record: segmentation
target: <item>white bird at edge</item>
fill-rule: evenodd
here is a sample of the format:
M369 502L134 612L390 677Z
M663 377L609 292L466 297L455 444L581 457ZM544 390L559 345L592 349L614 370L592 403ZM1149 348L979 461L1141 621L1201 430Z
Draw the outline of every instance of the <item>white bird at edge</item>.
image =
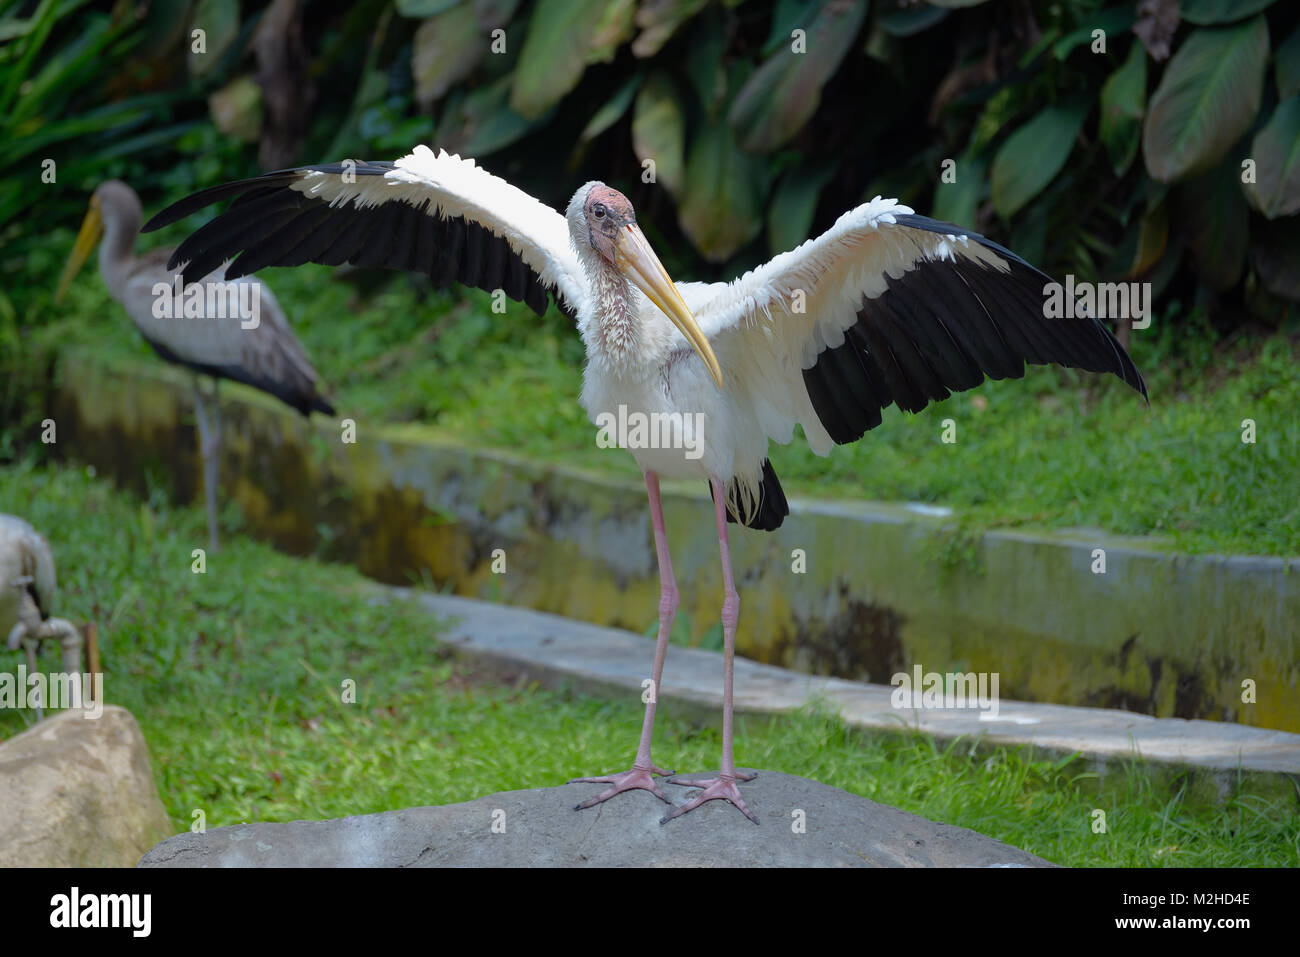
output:
M16 516L0 514L0 635L6 636L5 648L16 651L21 645L26 654L30 676L38 672L37 651L44 640L58 640L61 648L63 673L76 675L81 673L82 635L71 622L51 615L56 589L56 571L52 552L48 542L30 523ZM43 716L43 710L39 704L36 709L38 722Z
M728 522L766 531L780 527L789 507L768 457L768 442L789 443L798 424L814 452L822 456L880 424L883 409L892 404L911 412L990 379L1022 377L1026 363L1052 363L1113 374L1145 396L1144 380L1123 348L1095 317L1046 318L1043 297L1049 278L1001 245L879 197L844 214L827 232L728 283L674 283L651 249L624 194L598 181L576 191L564 216L467 159L419 146L396 162L346 162L284 170L203 190L166 208L144 230L166 225L222 199L236 201L183 242L168 264L201 275L238 253L225 275L231 279L267 266L350 263L426 273L440 286L455 282L504 293L543 313L550 294L576 322L587 356L581 402L596 424L620 413L683 423L681 448L629 448L644 473L660 575L659 627L651 679L658 690L678 598L666 536L659 479L703 478L713 497L723 583L723 734L720 770L704 779L673 779L674 783L702 789L699 795L665 814L665 822L716 798L729 801L757 824L737 785L754 777L735 767L733 744L733 667L739 608L728 545ZM671 805L655 777L672 775L650 759L657 694L651 694L631 769L578 781L609 785L577 808L588 808L627 790L644 789Z

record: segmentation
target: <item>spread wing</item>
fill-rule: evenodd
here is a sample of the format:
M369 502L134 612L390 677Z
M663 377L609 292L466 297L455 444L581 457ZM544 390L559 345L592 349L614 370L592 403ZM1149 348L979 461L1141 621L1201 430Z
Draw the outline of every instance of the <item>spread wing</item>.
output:
M505 181L477 167L473 161L420 146L395 162L347 162L282 170L204 190L173 204L145 224L144 232L164 226L222 199L235 198L230 207L184 241L173 254L169 267L184 263L189 279L202 277L233 257L225 276L231 280L267 266L290 266L310 262L391 268L427 274L440 286L457 282L491 291L498 289L540 313L545 312L549 293L556 293L560 306L573 315L588 294L587 280L570 245L564 216Z
M829 231L731 282L692 290L696 316L733 385L760 411L760 420L770 439L789 442L796 422L802 425L814 451L827 455L832 444L851 443L882 422L882 410L892 404L911 412L992 378L1021 378L1026 363L1059 365L1113 374L1145 396L1146 386L1129 356L1102 323L1093 317L1047 318L1044 287L1053 280L1007 249L975 233L921 216L897 202L878 198L843 215Z

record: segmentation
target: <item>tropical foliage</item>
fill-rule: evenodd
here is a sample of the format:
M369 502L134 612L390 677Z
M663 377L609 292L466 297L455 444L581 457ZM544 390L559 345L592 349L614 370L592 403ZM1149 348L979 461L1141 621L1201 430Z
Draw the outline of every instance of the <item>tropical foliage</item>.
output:
M8 289L32 224L73 223L95 181L117 174L143 186L147 208L195 187L265 167L351 156L392 157L420 141L462 152L556 205L586 178L603 178L629 191L648 229L698 273L727 273L798 243L855 203L880 192L1008 243L1032 261L1082 280L1143 279L1187 308L1207 306L1220 326L1295 321L1300 292L1300 10L1296 4L1269 0L931 0L777 0L369 0L348 4L211 0L120 3L101 13L83 0L0 3L0 236L14 251L3 264ZM57 187L40 183L45 161L58 164Z

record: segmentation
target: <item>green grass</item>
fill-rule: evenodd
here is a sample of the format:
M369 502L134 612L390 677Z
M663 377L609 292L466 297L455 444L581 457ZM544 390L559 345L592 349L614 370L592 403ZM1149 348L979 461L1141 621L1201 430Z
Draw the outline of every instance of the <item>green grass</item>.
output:
M1111 378L1033 367L1023 380L991 382L913 415L887 409L884 424L857 443L818 459L798 436L792 446L772 448L773 463L791 495L925 502L955 507L965 528L1087 526L1121 534L1163 536L1174 550L1293 555L1300 552L1300 421L1293 411L1300 406L1300 343L1283 335L1217 346L1198 316L1161 316L1148 331L1134 332L1132 353L1150 385L1151 405ZM637 479L631 456L596 448L593 428L578 404L584 349L570 322L554 309L543 319L512 302L506 315L493 315L484 292L437 293L404 276L367 284L367 293L322 266L266 270L263 274L289 312L342 415L424 423L464 440ZM52 281L71 238L55 232L43 257L33 254L31 298L48 342L91 344L103 355L151 356L91 267L83 273L63 307L50 306L40 276ZM1242 419L1256 421L1256 444L1242 443ZM956 421L957 443L940 442L942 422ZM176 241L186 230L175 227L150 243Z
M373 604L368 582L350 569L289 557L257 543L233 538L200 575L192 573L190 548L205 535L201 509L171 507L160 494L145 502L116 492L81 469L36 467L26 461L0 472L0 511L22 513L46 533L55 547L61 578L59 613L99 623L107 700L131 708L148 736L157 785L178 829L190 827L194 810L202 808L208 825L330 817L465 800L502 790L555 785L571 777L623 768L630 760L640 719L639 695L608 701L548 691L520 682L505 687L448 658L437 642L437 627L412 603ZM976 755L967 740L942 745L923 735L864 736L821 709L795 716L738 721L737 762L802 775L941 822L970 827L1064 865L1243 866L1300 864L1300 816L1296 802L1238 795L1219 806L1200 806L1155 785L1139 767L1099 784L1082 761L1036 761L1018 749ZM655 742L655 759L684 771L716 767L720 735L689 723L661 708ZM31 720L26 713L0 710L0 738L16 733ZM357 683L357 704L342 704L339 690L349 677ZM1093 810L1106 811L1107 834L1092 833Z

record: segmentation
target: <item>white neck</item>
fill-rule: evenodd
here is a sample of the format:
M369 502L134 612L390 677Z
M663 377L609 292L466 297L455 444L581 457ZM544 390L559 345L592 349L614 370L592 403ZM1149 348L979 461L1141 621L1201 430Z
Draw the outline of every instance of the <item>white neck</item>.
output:
M112 296L120 301L128 280L134 271L136 263L134 249L136 236L140 227L140 210L115 208L104 210L104 234L99 247L98 258L101 275Z
M641 295L621 273L610 265L586 243L576 244L578 256L588 277L591 298L579 314L578 323L589 361L595 364L608 366L616 373L628 372L632 366L644 364L649 357L646 353L641 316Z

